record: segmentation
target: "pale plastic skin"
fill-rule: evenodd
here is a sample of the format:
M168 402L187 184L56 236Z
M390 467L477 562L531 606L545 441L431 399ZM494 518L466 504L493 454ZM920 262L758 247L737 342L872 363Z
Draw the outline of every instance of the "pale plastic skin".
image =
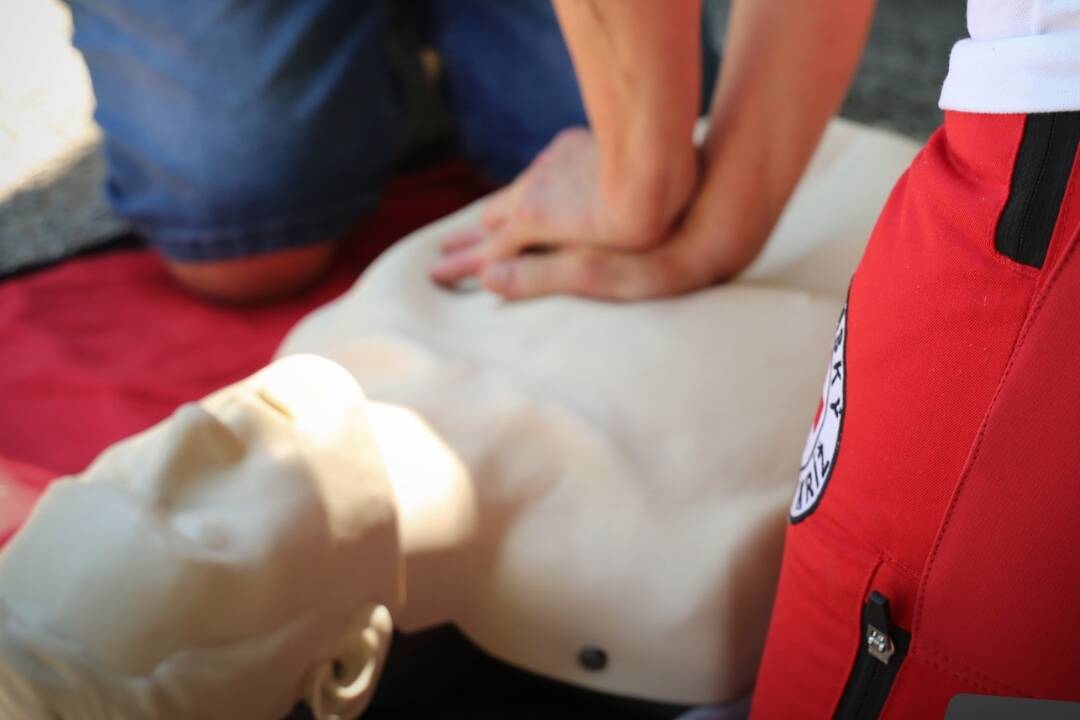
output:
M379 261L345 297L303 322L281 348L285 359L105 452L81 477L56 483L0 558L0 718L280 718L296 700L306 700L320 719L357 717L371 696L394 623L407 632L450 621L491 654L535 672L609 693L689 704L726 702L744 696L753 681L778 565L784 518L848 279L886 193L916 150L910 143L838 122L829 132L763 257L739 282L672 301L623 306L560 298L509 306L481 293L457 295L432 287L425 277L442 236L477 217L479 205L416 233ZM604 648L610 663L599 672L580 666L576 654L586 644Z
M761 258L736 281L670 300L628 305L560 297L511 304L482 291L448 292L429 283L426 271L439 256L439 241L478 221L482 202L407 237L382 256L347 294L301 321L279 351L314 353L334 360L356 377L372 401L373 424L400 500L408 598L394 625L408 632L451 621L487 653L539 674L611 694L693 705L732 701L750 691L771 610L787 513L851 274L890 190L918 149L907 140L837 119L830 128ZM608 664L598 670L578 661L582 649L604 649Z
M281 718L302 697L322 720L359 715L373 691L391 636L390 613L402 600L396 504L366 418L366 402L353 378L331 362L309 355L280 361L244 381L179 410L165 422L106 451L83 475L52 484L26 525L0 557L0 718Z

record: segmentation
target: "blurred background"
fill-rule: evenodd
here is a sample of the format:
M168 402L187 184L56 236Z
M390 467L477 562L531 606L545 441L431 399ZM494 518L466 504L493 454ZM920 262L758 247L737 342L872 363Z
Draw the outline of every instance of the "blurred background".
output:
M67 7L58 0L5 0L0 5L0 277L39 266L111 241L126 234L125 225L108 211L100 191L104 171L99 134L92 121L93 97L82 61L70 44L71 23ZM879 0L868 46L851 91L840 113L849 118L889 129L917 139L925 139L941 121L937 100L952 44L965 34L963 0ZM400 71L415 98L411 133L416 149L412 162L446 135L448 122L434 95L425 94L415 37L404 31L395 39ZM729 6L728 0L705 0L705 43L722 59L724 26Z

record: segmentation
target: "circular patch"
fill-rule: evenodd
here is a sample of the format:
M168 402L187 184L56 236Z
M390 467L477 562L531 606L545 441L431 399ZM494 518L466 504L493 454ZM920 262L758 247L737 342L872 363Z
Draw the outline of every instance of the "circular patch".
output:
M806 517L817 507L833 470L838 453L846 404L845 399L846 373L845 359L847 307L845 303L840 316L834 340L830 366L823 385L821 397L802 455L797 486L791 503L789 516L792 523L798 522Z

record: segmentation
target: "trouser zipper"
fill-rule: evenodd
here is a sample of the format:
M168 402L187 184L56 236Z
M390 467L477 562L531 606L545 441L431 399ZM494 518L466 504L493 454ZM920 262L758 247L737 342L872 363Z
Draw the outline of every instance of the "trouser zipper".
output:
M1013 169L1009 195L995 229L995 245L998 252L1024 265L1041 268L1044 263L1063 200L1071 175L1080 135L1080 112L1063 112L1031 114L1027 116Z
M861 635L860 648L852 671L834 717L837 720L871 720L878 718L906 653L910 639L910 633L892 624L889 615L889 600L876 590L871 592L863 608L860 631Z

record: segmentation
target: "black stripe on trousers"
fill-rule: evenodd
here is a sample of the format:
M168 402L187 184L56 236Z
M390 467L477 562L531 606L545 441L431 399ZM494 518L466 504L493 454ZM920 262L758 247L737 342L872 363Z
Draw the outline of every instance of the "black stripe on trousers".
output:
M1013 171L1009 196L997 225L995 243L998 252L1022 264L1037 268L1043 265L1073 166L1080 132L1080 112L1035 113L1027 116L1020 146Z

